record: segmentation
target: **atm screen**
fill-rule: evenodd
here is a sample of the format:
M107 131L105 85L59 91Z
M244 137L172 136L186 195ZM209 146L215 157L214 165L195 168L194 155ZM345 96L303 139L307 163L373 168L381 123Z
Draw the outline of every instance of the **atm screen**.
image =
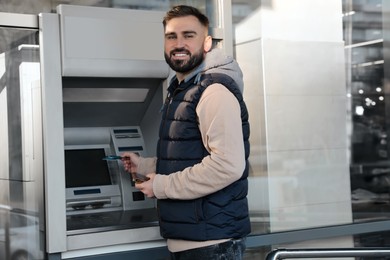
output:
M91 186L108 185L112 184L110 175L107 163L108 161L102 160L106 155L104 148L98 148L96 149L85 149L65 150L65 168L66 188L86 187Z

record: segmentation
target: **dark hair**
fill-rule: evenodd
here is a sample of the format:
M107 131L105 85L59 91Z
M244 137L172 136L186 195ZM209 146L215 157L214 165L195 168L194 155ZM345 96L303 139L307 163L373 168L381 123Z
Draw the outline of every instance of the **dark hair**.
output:
M191 6L181 5L177 5L167 12L163 20L163 25L165 29L167 22L174 18L189 16L194 16L198 19L201 24L207 28L208 28L209 24L209 21L207 17L196 8Z

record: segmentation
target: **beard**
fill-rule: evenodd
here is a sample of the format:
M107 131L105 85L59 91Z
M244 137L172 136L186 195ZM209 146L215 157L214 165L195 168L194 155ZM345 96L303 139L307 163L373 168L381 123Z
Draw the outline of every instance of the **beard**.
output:
M164 56L167 63L170 67L173 70L180 73L185 73L191 71L202 63L204 59L204 55L202 49L199 51L193 54L187 51L190 56L189 60L175 60L171 58L174 54L176 52L182 52L187 50L184 49L176 49L172 51L171 51L169 56L166 52L164 52Z

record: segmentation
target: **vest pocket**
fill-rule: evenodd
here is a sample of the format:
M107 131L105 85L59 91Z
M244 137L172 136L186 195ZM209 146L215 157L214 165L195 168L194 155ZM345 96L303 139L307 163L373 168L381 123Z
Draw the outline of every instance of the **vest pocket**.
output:
M202 213L201 204L201 200L197 199L198 200L172 200L169 199L165 200L158 200L158 207L159 217L162 222L190 223L198 223L201 219Z

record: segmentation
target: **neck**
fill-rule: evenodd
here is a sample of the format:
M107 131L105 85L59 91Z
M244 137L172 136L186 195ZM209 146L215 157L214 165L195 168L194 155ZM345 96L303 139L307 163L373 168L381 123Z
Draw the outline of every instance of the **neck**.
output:
M183 81L186 77L194 72L196 72L199 68L199 64L198 66L189 71L185 72L176 72L176 78L178 79L179 83Z
M180 83L184 80L185 76L184 74L180 73L176 73L176 76L179 83Z
M189 73L182 73L176 72L176 76L178 80L179 83L181 83Z

